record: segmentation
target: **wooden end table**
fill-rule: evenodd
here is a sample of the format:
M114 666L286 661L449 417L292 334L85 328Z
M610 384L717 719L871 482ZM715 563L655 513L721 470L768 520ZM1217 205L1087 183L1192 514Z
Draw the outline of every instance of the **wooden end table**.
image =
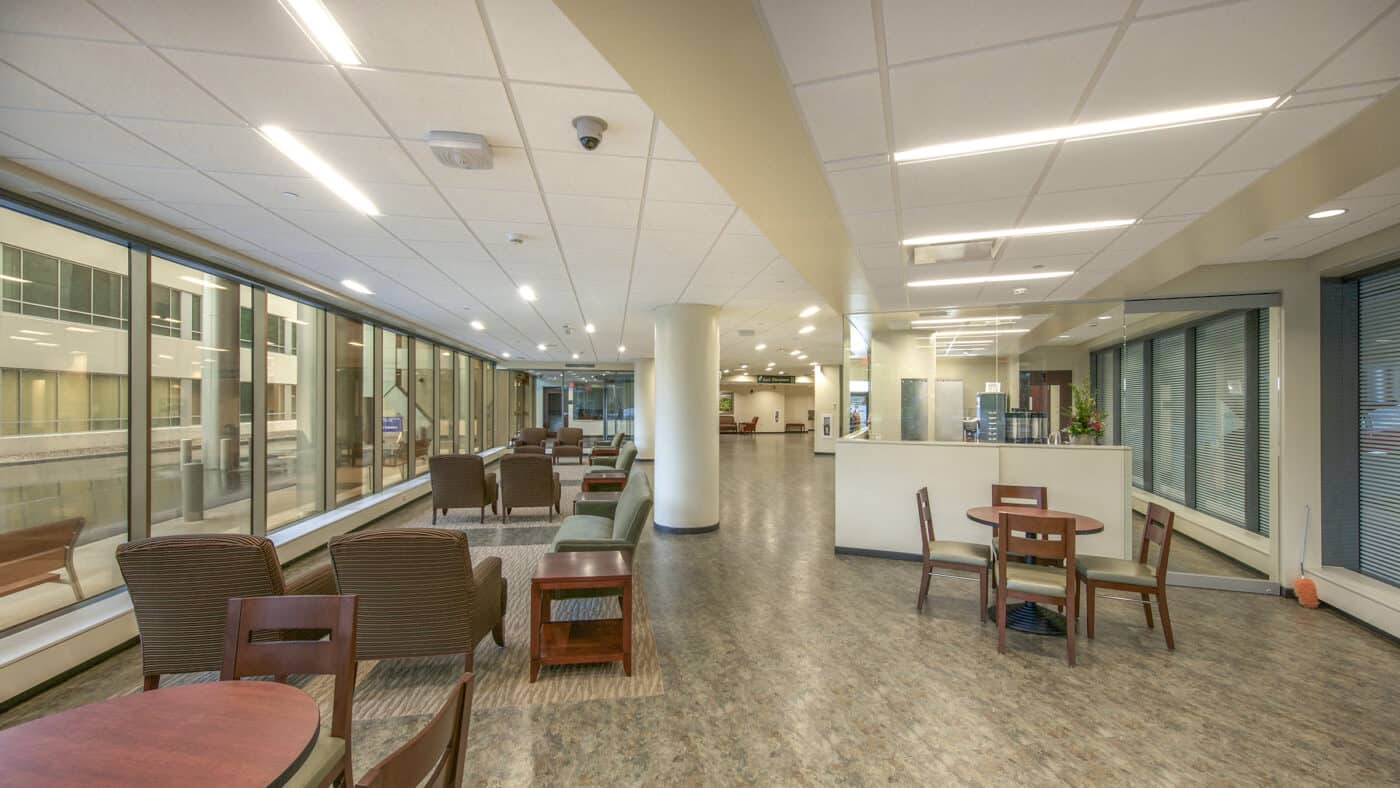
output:
M582 492L575 497L574 502L574 512L577 513L579 503L615 503L619 500L621 493L617 491L604 491L602 492Z
M603 471L593 471L587 472L581 481L581 492L614 491L619 491L625 486L628 476L627 472L619 470L607 470Z
M541 665L622 661L625 675L632 676L632 564L630 552L616 551L585 551L577 552L550 553L542 557L531 580L530 683L536 682ZM618 590L621 594L621 618L577 621L550 621L550 593L558 590Z

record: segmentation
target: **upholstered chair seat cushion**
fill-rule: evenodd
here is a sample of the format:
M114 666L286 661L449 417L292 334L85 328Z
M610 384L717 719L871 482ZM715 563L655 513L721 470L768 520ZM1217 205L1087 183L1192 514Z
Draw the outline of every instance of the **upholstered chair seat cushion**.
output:
M615 503L598 502L596 506L590 506L587 514L577 514L567 517L551 544L551 552L590 550L632 550L636 548L653 502L653 494L649 478L642 472L631 478Z
M1058 567L1010 563L1006 567L1005 587L1011 590L1051 597L1066 597L1066 578L1064 570Z
M322 729L312 751L300 767L284 784L292 788L309 788L321 786L334 771L342 765L346 744L344 739L332 737L326 729Z
M572 515L567 517L554 538L552 546L553 551L559 552L560 545L576 550L586 545L602 547L607 545L609 549L617 549L618 545L613 539L613 520L609 517L590 515Z
M930 560L940 562L962 564L974 567L985 566L990 564L992 556L990 546L974 543L936 540L930 544L929 553Z
M1132 585L1153 588L1157 586L1157 578L1152 567L1137 562L1113 558L1093 556L1081 556L1076 558L1076 573L1082 578L1095 581Z

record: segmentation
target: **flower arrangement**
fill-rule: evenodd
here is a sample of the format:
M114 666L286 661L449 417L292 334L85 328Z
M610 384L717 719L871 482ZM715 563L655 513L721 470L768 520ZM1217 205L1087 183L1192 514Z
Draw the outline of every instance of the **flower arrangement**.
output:
M1103 436L1103 423L1101 415L1097 409L1096 399L1087 383L1072 385L1072 398L1071 417L1068 431L1076 443L1092 443Z

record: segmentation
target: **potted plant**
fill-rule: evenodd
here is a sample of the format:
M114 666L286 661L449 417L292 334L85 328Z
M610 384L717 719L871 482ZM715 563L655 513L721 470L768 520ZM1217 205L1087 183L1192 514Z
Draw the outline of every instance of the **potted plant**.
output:
M1072 445L1096 445L1103 434L1103 420L1097 409L1096 400L1088 384L1082 383L1072 385L1072 398L1071 417L1068 429Z

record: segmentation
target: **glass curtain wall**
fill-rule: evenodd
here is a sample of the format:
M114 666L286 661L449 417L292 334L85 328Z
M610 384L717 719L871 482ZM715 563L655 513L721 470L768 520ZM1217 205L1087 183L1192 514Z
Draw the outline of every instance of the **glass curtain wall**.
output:
M414 397L415 403L413 457L413 476L428 473L429 458L433 453L435 430L435 401L434 394L435 368L434 364L436 355L432 344L415 338L413 342L414 354Z
M437 378L438 382L437 413L437 454L449 454L454 452L453 410L454 406L454 354L449 350L439 347L437 352L438 368Z
M252 383L251 350L241 344L243 309L251 309L251 289L239 283L153 255L150 265L152 286L166 287L173 303L180 303L179 318L151 314L151 379L166 382L163 407L153 396L151 443L151 534L208 533L251 533L251 459ZM173 331L173 335L156 334L157 326Z
M129 248L0 208L0 246L3 250L3 307L0 311L0 510L0 541L11 545L53 549L58 557L27 566L0 556L8 565L0 574L0 585L7 586L0 608L0 632L119 586L122 581L114 560L115 547L128 538L127 429L129 299L124 297L130 260Z
M385 488L404 481L410 477L413 464L413 453L408 432L409 409L410 340L408 336L385 329L381 332L383 338L382 365L382 404L383 410L381 430L382 462L382 483Z
M495 419L495 362L483 362L481 394L482 398L482 447L489 447L494 445Z
M454 424L457 452L462 453L476 452L471 440L471 396L470 373L472 358L466 354L456 353L456 388L455 392L456 410Z
M320 309L274 294L268 294L268 334L266 414L267 432L267 532L324 510L325 470L325 422L321 405L325 397L325 313Z
M335 318L335 384L336 472L335 498L337 503L349 502L370 493L372 488L375 437L379 429L374 423L375 414L374 367L376 360L374 326L338 314Z
M482 360L472 357L470 367L470 387L471 393L469 405L471 440L471 452L480 452L483 448L482 413L483 365Z

